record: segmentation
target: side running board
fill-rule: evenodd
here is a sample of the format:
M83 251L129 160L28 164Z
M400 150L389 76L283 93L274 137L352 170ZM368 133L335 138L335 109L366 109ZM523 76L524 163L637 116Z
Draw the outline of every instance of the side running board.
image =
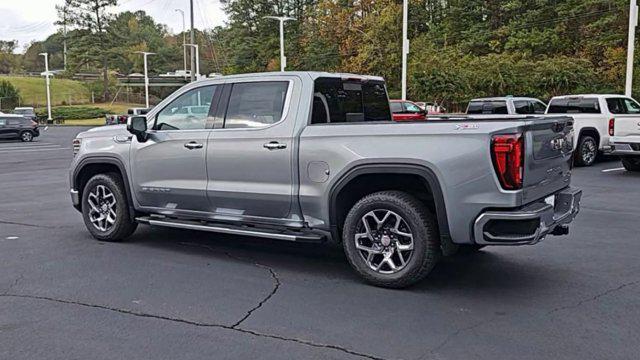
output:
M136 221L154 226L203 231L226 234L246 236L298 242L310 242L317 243L324 242L325 238L323 235L307 232L281 231L244 226L239 226L230 224L183 220L165 218L143 217L138 217Z

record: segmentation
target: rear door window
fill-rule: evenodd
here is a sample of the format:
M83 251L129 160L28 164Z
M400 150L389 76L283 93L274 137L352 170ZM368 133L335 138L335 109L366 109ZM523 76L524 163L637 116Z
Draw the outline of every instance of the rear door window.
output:
M506 101L495 100L497 101L480 101L470 102L468 107L467 114L508 114L508 110Z
M239 83L233 84L225 118L224 128L256 128L265 127L276 123L281 120L284 110L285 101L289 85L289 81L266 81L262 82L257 82ZM191 111L198 111L198 109L194 109Z
M588 114L600 114L601 110L597 98L565 98L563 99L556 99L552 100L550 104L548 113L559 114L581 113Z
M391 107L397 105L391 105L388 99L384 82L376 81L345 80L338 78L318 78L315 82L315 95L319 100L314 102L312 118L315 121L320 121L324 117L316 113L328 110L328 115L326 118L328 123L365 122L378 121L391 121ZM400 106L400 112L402 112L402 105L399 103L392 103ZM324 110L320 108L321 103Z
M391 102L390 104L390 108L393 114L402 113L403 111L403 107L401 103L397 102Z

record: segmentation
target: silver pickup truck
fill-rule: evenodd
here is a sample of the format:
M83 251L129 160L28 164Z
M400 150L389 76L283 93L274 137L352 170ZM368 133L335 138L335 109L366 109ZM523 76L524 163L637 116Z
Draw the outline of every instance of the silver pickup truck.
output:
M167 98L143 117L130 117L128 124L93 129L80 134L73 141L75 155L70 172L72 204L81 212L87 228L96 239L115 242L130 236L140 223L153 226L189 229L292 241L341 243L353 268L368 282L384 287L405 287L427 276L441 255L451 255L461 248L473 251L487 245L523 245L536 243L548 235L567 235L568 225L578 213L581 191L570 187L573 121L570 117L482 118L446 118L433 122L393 123L384 79L370 76L307 72L289 72L228 76L191 83ZM193 108L206 108L203 112L184 111Z

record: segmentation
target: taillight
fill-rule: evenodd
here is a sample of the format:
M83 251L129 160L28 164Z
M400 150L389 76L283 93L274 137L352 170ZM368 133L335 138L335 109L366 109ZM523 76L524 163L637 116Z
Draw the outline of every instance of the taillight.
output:
M524 139L522 134L511 134L507 135L493 135L491 148L494 167L502 187L506 190L517 190L522 188L523 183L524 161Z
M73 149L73 155L75 156L80 151L82 140L78 138L75 138L72 143Z
M615 132L615 118L609 119L608 130L610 136L614 136Z

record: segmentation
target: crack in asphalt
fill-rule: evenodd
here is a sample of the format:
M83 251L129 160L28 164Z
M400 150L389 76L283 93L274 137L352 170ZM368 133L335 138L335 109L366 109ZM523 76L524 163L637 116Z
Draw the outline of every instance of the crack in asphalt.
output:
M126 315L144 318L148 318L201 327L222 329L260 337L296 343L312 347L336 350L344 353L368 359L377 360L387 360L373 355L357 352L340 346L313 342L305 339L292 338L245 329L221 324L200 322L184 319L160 315L145 313L127 309L123 309L102 305L81 302L44 296L21 294L4 293L0 294L0 298L18 298L47 301L64 304L111 311Z
M255 306L247 311L246 315L244 316L231 326L231 328L237 328L245 321L256 311L259 309L273 297L279 289L281 282L275 270L269 266L262 264L251 258L247 257L241 257L215 248L207 245L202 244L181 242L181 245L203 248L215 253L222 253L232 259L242 262L247 262L253 265L269 272L273 280L274 284L273 290Z
M0 220L0 224L15 225L22 226L39 228L50 229L57 229L65 227L63 226L59 226L43 225L26 223L9 221L4 220Z
M1 295L5 295L10 293L13 289L16 285L17 286L19 282L23 280L24 276L25 275L21 274L5 289Z
M581 300L576 303L555 308L551 310L547 313L549 315L559 311L576 308L581 306L586 303L596 301L601 298L623 289L627 287L636 285L640 283L640 280L636 280L628 283L624 283L614 288L612 288L597 294L589 298Z

